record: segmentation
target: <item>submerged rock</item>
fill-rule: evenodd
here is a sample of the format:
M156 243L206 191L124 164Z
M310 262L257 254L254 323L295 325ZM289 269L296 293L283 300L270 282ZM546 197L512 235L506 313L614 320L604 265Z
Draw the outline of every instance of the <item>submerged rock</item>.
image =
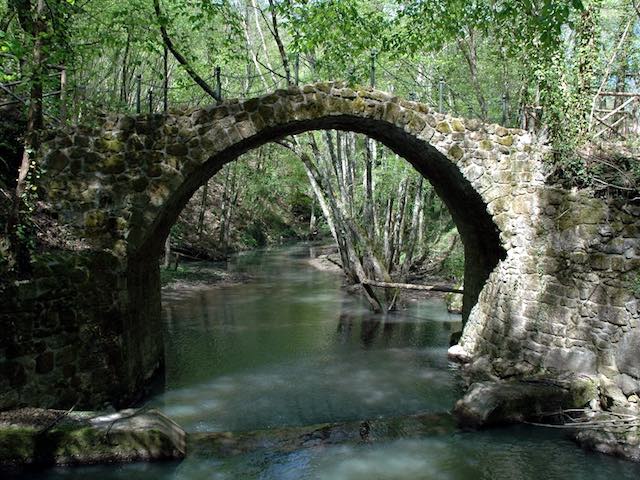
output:
M596 382L587 376L569 376L564 378L538 378L479 382L472 384L464 397L455 404L454 413L460 425L466 427L477 428L494 425L519 422L527 420L551 420L564 410L584 407L598 395Z
M34 465L42 466L82 464L112 463L184 458L186 451L186 434L178 425L159 411L151 410L142 413L135 410L125 410L112 414L104 415L93 412L70 412L35 409L24 409L0 413L0 467Z
M574 432L573 437L576 442L585 449L626 459L631 461L640 462L640 432L638 431L640 418L631 419L627 422L621 422L620 417L612 415L606 412L602 412L589 419L594 424L600 423L604 425L599 428L582 429Z
M271 452L287 453L303 448L324 447L329 445L344 444L374 443L399 438L415 436L448 434L456 430L455 421L449 413L430 413L388 418L350 422L331 423L299 427L286 427L248 432L231 432L197 433L189 435L189 454L228 456L243 454L258 450L267 449Z

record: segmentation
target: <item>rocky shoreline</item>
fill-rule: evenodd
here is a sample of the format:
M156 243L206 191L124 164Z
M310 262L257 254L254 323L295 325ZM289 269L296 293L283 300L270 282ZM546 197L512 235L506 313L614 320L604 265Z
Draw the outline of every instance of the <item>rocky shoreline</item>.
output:
M575 443L588 450L615 456L629 461L640 462L640 411L637 392L640 388L636 385L627 385L626 392L615 382L602 375L575 374L567 373L558 375L551 372L535 372L525 365L498 366L512 369L508 372L496 370L496 365L492 365L487 357L473 358L459 345L453 345L448 352L449 359L459 364L461 373L467 387L464 397L457 402L453 411L460 427L476 429L512 423L533 423L540 426L567 429ZM618 383L624 383L624 377Z

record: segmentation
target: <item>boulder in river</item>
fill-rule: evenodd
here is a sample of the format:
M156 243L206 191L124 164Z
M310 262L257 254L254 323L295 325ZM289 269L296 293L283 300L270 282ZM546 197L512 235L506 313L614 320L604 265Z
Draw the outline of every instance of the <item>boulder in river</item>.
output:
M622 418L618 415L607 412L599 412L588 420L593 425L601 424L602 426L598 428L578 429L573 434L574 440L582 447L588 450L615 456L640 463L640 433L639 428L640 417L632 417Z
M142 412L135 410L125 410L110 414L102 414L94 412L70 412L29 408L0 413L0 467L16 467L28 465L47 466L58 465L113 463L184 458L186 451L186 434L178 425L159 411L153 410Z
M463 398L457 402L454 408L454 414L461 426L474 428L527 421L543 421L550 422L564 410L584 407L598 395L597 383L591 377L573 375L561 378L549 378L539 377L526 379L489 381L473 383Z

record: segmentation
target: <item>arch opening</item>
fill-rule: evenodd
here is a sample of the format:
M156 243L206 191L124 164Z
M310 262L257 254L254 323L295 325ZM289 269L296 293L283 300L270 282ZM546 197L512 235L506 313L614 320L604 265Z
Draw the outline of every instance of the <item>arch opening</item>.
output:
M159 304L158 259L162 252L167 235L186 204L199 188L218 172L224 165L235 160L248 151L289 136L317 130L339 130L363 134L383 144L412 165L418 173L428 180L451 214L464 245L465 265L464 276L463 319L467 319L489 275L505 255L505 251L500 241L499 231L487 209L486 203L462 173L454 161L424 140L385 120L358 117L353 115L326 115L314 119L289 122L266 128L210 156L195 169L190 172L166 200L148 228L137 233L140 239L139 246L129 253L130 289L138 290L143 283L145 292L133 291L134 298L146 295L148 302L141 302L153 310L139 313L158 315ZM148 285L158 292L149 295Z

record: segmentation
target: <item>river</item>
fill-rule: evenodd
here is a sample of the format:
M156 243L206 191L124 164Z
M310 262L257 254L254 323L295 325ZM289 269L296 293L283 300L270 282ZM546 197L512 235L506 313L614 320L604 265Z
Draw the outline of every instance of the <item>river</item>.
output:
M363 304L343 291L338 274L315 270L307 262L311 246L299 246L245 253L232 257L228 269L249 273L253 280L243 285L173 290L162 295L167 355L165 386L149 401L191 432L244 431L342 421L357 421L427 412L447 412L462 393L454 367L446 361L449 334L460 326L460 316L449 314L441 300L413 301L406 310L385 317L371 315ZM445 434L402 438L382 442L308 447L282 453L264 450L228 457L191 455L181 462L66 468L59 468L20 477L38 479L150 480L181 479L330 479L334 480L411 479L509 480L518 479L639 479L640 465L582 451L558 430L521 426L477 432L452 431Z

